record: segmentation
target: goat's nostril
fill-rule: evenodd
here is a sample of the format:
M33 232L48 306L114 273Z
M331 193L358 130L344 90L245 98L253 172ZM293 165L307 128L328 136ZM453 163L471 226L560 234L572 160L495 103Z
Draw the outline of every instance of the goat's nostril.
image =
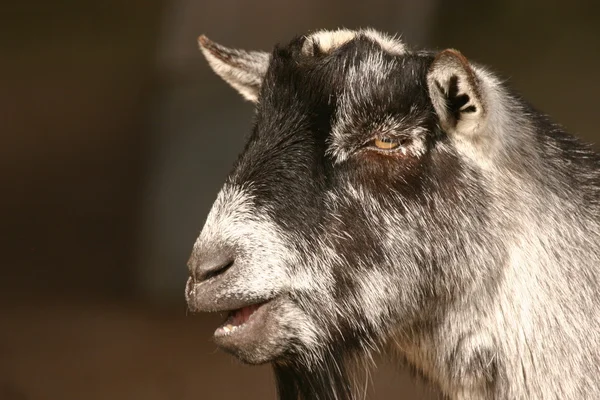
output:
M216 263L209 264L208 268L202 268L197 269L197 277L198 281L204 281L219 275L223 273L231 267L234 263L234 259L228 259L227 261L223 261Z
M208 247L201 248L195 248L188 262L188 266L191 278L193 283L198 283L215 277L225 272L234 265L235 259L235 252L232 248L224 246L216 246L212 247Z

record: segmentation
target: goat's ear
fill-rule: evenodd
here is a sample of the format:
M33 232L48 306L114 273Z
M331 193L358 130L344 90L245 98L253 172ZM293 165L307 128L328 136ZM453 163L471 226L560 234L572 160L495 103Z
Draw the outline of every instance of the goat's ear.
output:
M457 50L447 49L438 54L431 65L427 78L430 97L443 129L448 133L471 136L477 134L486 122L486 106L481 82L467 59Z
M198 40L200 48L214 72L222 78L240 93L245 98L255 103L258 101L259 92L270 62L270 54L265 52L255 51L247 51L228 48L211 41L206 36L202 35Z

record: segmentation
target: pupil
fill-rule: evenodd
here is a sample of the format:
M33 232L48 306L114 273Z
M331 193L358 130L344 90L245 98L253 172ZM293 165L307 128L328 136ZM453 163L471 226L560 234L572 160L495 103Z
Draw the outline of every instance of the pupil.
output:
M382 138L381 141L385 143L391 143L392 141L392 139L390 138L385 137L387 138Z

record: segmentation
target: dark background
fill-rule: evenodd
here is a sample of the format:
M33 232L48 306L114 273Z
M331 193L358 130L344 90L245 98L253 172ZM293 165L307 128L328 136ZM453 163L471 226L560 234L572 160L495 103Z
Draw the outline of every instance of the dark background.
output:
M600 141L597 125L600 60L600 13L594 1L535 1L351 0L286 2L279 0L144 0L104 2L52 2L3 6L0 41L0 133L0 171L2 223L0 285L0 400L69 399L274 399L274 387L268 367L246 368L215 349L209 338L221 319L217 315L187 316L183 296L187 257L209 209L250 127L252 108L210 71L197 48L196 39L201 32L228 46L268 50L275 44L312 29L367 26L402 35L412 47L458 48L470 59L489 65L535 105L587 141ZM436 398L434 394L386 363L374 376L374 388L368 398Z

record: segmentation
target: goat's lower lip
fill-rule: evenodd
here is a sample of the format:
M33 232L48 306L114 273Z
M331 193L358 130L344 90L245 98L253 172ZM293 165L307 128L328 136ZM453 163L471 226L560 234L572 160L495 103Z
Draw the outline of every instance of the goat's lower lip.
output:
M240 357L244 358L251 354L255 354L261 347L265 345L265 340L272 334L274 321L272 319L272 314L274 310L275 301L271 300L266 302L245 306L240 309L232 311L223 325L216 329L213 336L214 341L221 349Z

